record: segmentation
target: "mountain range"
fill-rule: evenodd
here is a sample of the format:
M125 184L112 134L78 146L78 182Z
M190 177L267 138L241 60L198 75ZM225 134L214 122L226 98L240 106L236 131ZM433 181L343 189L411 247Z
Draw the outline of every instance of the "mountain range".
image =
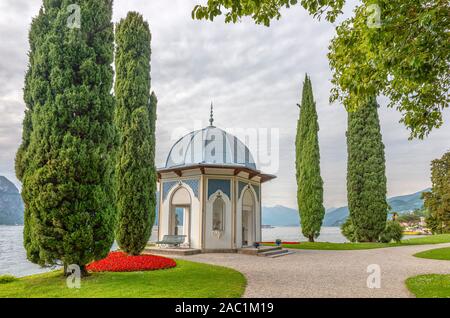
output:
M300 220L298 210L279 205L272 207L263 207L262 216L262 223L267 225L278 226L299 226ZM423 201L421 197L422 193L430 190L429 188L415 193L406 195L392 197L387 199L391 211L395 211L401 213L403 213L418 209L423 207ZM349 214L348 206L343 207L327 209L322 226L336 227L344 223Z
M22 199L18 189L15 185L4 176L0 176L0 225L10 225L23 224L23 215L24 207Z

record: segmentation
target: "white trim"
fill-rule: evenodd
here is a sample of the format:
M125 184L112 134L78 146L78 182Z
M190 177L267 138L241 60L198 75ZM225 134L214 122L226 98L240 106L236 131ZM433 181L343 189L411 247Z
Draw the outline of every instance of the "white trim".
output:
M252 196L253 200L253 209L252 222L253 232L247 245L252 245L256 241L261 241L261 211L259 202L256 193L252 187L247 185L238 195L239 195L237 202L236 225L236 247L241 249L242 245L242 229L243 199L245 191L249 190ZM238 180L237 183L238 186Z

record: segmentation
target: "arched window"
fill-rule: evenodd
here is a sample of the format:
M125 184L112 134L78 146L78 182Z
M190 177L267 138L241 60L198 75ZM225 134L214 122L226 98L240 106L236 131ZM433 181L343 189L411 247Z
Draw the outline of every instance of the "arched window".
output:
M219 195L215 200L213 204L213 215L212 230L215 231L219 231L223 232L225 227L225 203L222 198Z

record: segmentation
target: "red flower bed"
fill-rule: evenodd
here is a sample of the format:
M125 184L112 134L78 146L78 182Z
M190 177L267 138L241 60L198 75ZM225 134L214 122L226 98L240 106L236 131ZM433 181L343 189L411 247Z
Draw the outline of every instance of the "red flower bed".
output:
M176 266L176 262L172 259L160 256L148 255L130 256L122 252L110 252L108 256L104 259L93 262L87 266L87 270L93 272L120 272L145 271L163 269L171 268Z

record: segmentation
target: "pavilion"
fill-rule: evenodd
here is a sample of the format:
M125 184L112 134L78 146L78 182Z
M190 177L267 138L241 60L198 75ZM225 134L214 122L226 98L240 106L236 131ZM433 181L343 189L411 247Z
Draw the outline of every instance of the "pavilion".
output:
M214 119L211 105L210 125L205 128L191 132L180 139L172 146L166 161L165 167L158 169L159 193L158 234L158 240L162 240L165 235L185 235L184 247L200 250L204 252L232 252L244 247L252 246L254 242L261 242L261 205L262 197L261 184L276 177L257 170L254 159L247 146L234 136L213 125Z

